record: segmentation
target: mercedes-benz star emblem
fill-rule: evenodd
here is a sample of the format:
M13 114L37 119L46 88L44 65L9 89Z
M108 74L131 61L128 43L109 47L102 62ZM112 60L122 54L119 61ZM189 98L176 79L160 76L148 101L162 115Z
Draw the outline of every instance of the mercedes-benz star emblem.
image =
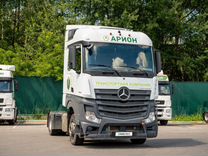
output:
M118 89L118 97L123 101L127 101L130 97L130 90L126 87L122 87Z

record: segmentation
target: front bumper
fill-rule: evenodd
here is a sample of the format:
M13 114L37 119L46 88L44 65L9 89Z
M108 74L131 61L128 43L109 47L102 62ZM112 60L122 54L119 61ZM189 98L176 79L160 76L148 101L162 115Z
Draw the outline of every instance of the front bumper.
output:
M105 112L106 107L108 107L108 111L112 112L107 105L108 104L112 105L112 101L108 101L109 103L101 101L92 100L90 99L82 98L75 96L69 96L67 101L70 101L68 108L72 107L74 112L76 124L81 128L81 133L76 134L80 137L87 139L100 140L113 140L125 138L131 139L148 138L156 137L158 132L157 118L153 121L147 124L145 122L145 118L146 120L151 112L155 112L155 105L154 101L148 101L148 100L144 102L138 101L141 105L145 106L146 110L139 105L137 109L141 109L141 111L144 109L145 113L140 116L137 116L133 113L129 115L123 117L118 115L115 111L123 111L123 115L125 111L123 108L127 107L128 110L128 106L123 107L117 109L113 107L113 112L109 115ZM91 116L94 112L94 114L98 120L96 122L92 120L86 119L86 112L91 112ZM123 136L115 136L120 132L131 133L131 135ZM122 104L115 100L117 106L122 105ZM104 115L102 110L99 109L103 109L105 111ZM135 105L135 103L130 103L131 105ZM140 111L136 113L141 113ZM128 112L125 113L128 114Z
M0 120L11 120L15 119L15 113L16 109L12 107L0 107ZM6 109L11 109L11 111L6 111Z
M172 118L172 111L171 107L157 107L157 116L158 120L171 120Z
M151 122L153 123L146 124L142 121L138 122L134 121L124 122L115 122L108 120L101 120L103 121L99 124L97 124L89 122L81 122L81 126L83 131L83 134L79 137L84 137L85 139L94 140L114 140L127 138L130 139L139 139L156 137L158 132L158 130L157 121ZM119 132L130 132L131 134L132 135L124 136L116 136L117 133L121 133Z

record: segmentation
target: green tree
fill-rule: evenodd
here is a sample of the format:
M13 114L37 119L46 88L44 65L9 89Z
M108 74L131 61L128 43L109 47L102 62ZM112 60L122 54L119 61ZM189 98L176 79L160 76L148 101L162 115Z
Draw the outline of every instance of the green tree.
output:
M68 24L96 24L121 27L132 29L136 31L143 31L153 40L154 48L161 50L162 54L163 68L164 72L169 75L171 80L186 81L208 81L208 48L207 44L208 28L208 1L196 0L186 1L188 0L161 0L157 1L147 0L136 0L132 1L120 0L107 0L105 1L99 0L13 0L0 0L0 55L1 59L0 63L13 64L17 65L17 74L23 76L30 76L53 77L58 79L62 79L64 39L65 26Z
M54 77L58 79L62 79L63 59L64 35L66 25L73 22L75 18L69 12L71 7L67 1L60 1L38 0L15 0L11 1L2 1L1 5L3 6L1 10L8 10L8 12L11 12L11 17L16 16L14 17L20 20L15 25L11 23L7 22L7 25L3 24L2 27L7 28L10 33L10 36L7 35L6 30L1 32L1 36L8 36L1 39L0 43L5 43L0 45L1 49L0 54L4 59L1 60L1 63L8 64L15 64L17 68L16 74L22 76L31 76L50 77ZM10 19L10 14L4 12L3 19ZM10 52L14 55L12 59L9 59ZM18 5L12 5L14 4L11 2L18 3ZM20 17L16 17L17 11ZM15 29L15 38L14 35L14 31Z

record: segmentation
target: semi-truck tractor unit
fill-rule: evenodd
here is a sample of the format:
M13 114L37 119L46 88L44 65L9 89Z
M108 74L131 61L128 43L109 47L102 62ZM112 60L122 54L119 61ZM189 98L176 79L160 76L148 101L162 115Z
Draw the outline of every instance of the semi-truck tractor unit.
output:
M157 114L157 118L161 125L167 125L169 120L173 119L172 118L172 111L171 96L171 92L169 80L167 75L163 74L158 74L159 91L159 95L157 100L156 101Z
M15 85L15 81L13 77L13 73L15 70L15 66L11 65L0 65L0 121L6 121L10 124L15 124L17 117L17 109L14 97Z
M68 112L49 112L47 123L50 135L54 135L58 132L65 132L69 135L71 143L75 145L81 144L87 140L111 140L128 139L133 143L141 144L145 142L147 138L156 137L158 132L158 124L155 107L155 100L158 95L158 87L157 74L160 70L161 66L160 59L160 54L153 51L153 45L151 39L145 34L141 32L136 32L122 28L102 26L72 25L68 25L66 28L64 56L63 89L63 98L62 102L63 106L67 108Z

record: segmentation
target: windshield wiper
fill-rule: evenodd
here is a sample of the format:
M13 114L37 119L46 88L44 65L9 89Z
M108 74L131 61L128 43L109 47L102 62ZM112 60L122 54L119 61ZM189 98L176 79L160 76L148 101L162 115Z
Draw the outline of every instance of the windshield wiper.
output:
M136 70L134 71L133 75L140 75L143 74L141 75L146 74L148 77L149 75L150 74L146 71L136 67L132 66L126 66L128 65L124 66L118 66L120 67L124 67L134 69ZM138 71L139 71L139 72L138 73Z
M170 95L170 93L159 93L159 95Z
M13 91L1 91L0 89L0 93L9 93Z
M149 76L149 73L146 71L138 68L139 72L136 72L132 74L135 75L139 75L144 74L148 76Z
M96 66L101 67L105 67L111 70L117 74L119 76L121 76L119 72L110 66L101 64L89 64L89 66ZM110 72L103 71L104 75L106 73L108 73Z
M134 69L139 69L133 66L129 66L125 65L123 66L118 66L120 67L124 67Z

